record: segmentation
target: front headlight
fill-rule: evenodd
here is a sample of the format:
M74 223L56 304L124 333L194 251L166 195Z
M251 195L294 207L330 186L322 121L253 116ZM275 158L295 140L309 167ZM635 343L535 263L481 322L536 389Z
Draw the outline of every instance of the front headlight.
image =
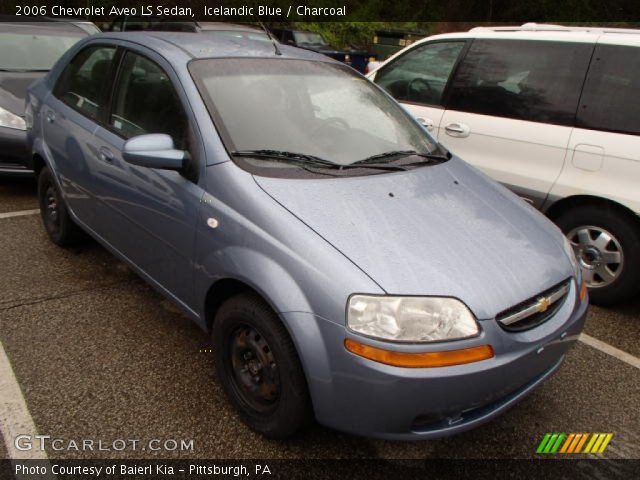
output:
M582 273L579 261L577 259L573 248L570 242L567 237L563 237L564 241L563 244L565 252L571 263L574 271L574 275L577 283L579 286L582 278Z
M26 130L25 122L23 118L8 111L0 107L0 127L6 127L21 130Z
M463 303L456 299L443 297L407 297L354 295L349 299L347 313L347 325L354 332L384 340L403 342L430 342L468 338L478 335L479 327L473 315Z

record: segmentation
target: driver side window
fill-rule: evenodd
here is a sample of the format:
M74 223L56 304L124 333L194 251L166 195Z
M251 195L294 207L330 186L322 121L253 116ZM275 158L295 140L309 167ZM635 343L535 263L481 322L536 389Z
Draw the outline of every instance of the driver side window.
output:
M374 81L390 93L396 100L435 106L442 106L444 90L450 75L464 45L465 41L431 43L419 46L401 56L381 69L376 76Z
M109 123L112 128L126 138L149 133L163 133L171 136L177 149L184 149L186 145L186 139L188 128L188 122L179 97L168 75L157 64L142 56L132 52L127 52L123 62L117 83Z

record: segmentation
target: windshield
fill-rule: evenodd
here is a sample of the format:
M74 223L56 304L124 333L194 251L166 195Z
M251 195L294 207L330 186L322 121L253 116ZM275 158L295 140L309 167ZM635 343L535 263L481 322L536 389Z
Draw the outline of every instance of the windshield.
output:
M436 147L422 129L415 124L401 107L365 78L339 64L311 61L270 58L230 58L193 61L190 70L229 151L241 151L268 150L313 156L343 165L348 165L374 156L396 151L414 151L420 154L432 153Z
M327 45L326 41L321 34L312 32L293 32L294 37L297 44L314 45Z
M67 31L58 33L54 29L40 28L24 26L20 31L16 28L11 31L0 32L0 70L11 71L49 71L54 64L69 48L86 35L80 31L76 34Z

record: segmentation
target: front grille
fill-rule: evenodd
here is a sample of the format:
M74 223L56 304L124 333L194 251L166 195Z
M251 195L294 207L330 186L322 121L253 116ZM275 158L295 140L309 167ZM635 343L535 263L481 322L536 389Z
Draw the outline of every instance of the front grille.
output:
M507 331L515 332L519 332L533 328L545 322L557 312L563 304L567 297L570 289L570 279L569 279L515 306L501 312L496 317L500 326Z

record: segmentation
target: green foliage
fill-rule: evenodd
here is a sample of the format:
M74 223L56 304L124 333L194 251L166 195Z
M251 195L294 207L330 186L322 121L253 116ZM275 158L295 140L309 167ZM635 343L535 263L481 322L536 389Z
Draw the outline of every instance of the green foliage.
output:
M339 48L344 48L350 46L354 46L365 47L371 45L376 30L385 29L398 29L421 30L428 31L428 27L424 24L413 22L291 22L291 26L296 29L312 31L322 34L329 43Z

